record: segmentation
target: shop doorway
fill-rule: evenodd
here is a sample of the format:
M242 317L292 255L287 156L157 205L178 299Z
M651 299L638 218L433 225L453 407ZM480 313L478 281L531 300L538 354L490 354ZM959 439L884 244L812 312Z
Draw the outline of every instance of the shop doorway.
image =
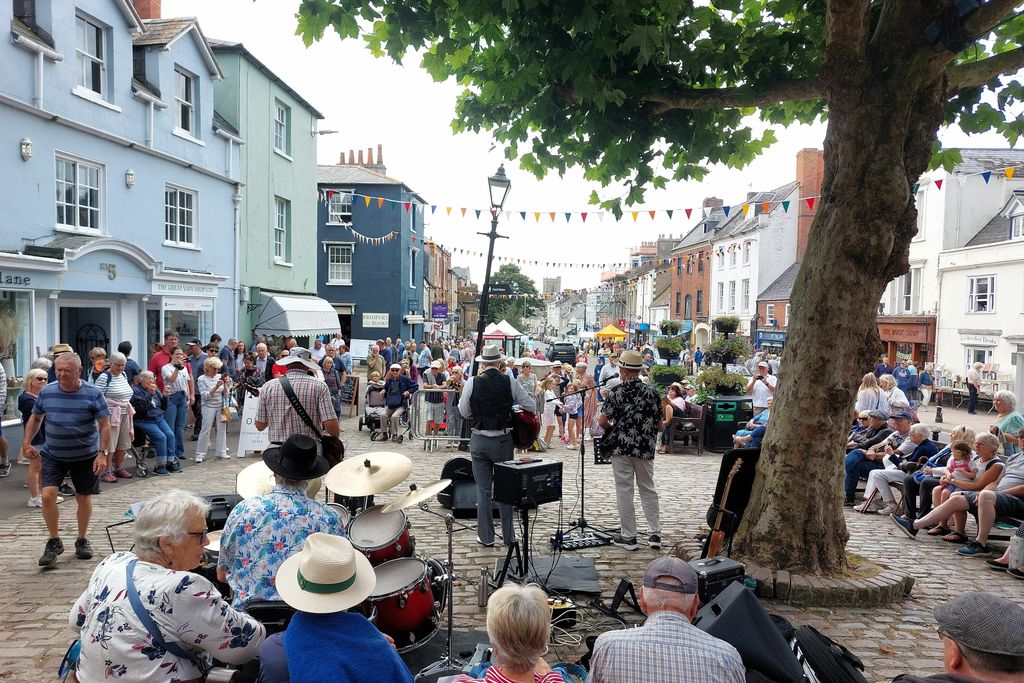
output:
M111 309L107 307L94 307L60 306L59 325L60 341L66 341L82 359L84 365L88 365L88 357L89 351L96 347L103 348L109 358L111 350L110 342L111 322Z

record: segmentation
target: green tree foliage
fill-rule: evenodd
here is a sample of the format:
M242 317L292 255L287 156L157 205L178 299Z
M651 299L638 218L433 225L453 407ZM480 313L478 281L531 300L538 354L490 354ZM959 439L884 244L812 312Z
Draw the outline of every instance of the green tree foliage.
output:
M521 271L517 265L507 263L501 265L499 269L491 275L491 286L498 285L507 288L511 296L491 295L488 306L487 323L496 322L504 319L523 332L523 320L543 310L544 305L533 280Z

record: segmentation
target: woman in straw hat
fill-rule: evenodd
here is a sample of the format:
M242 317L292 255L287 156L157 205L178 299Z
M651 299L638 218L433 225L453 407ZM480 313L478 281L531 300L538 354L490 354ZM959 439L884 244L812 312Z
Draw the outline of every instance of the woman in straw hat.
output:
M368 599L376 586L375 572L368 559L354 549L347 539L329 534L315 533L306 538L301 551L282 563L276 574L276 585L282 599L296 610L286 630L267 639L260 651L261 672L260 679L263 683L283 683L287 681L330 681L334 683L352 683L368 681L387 681L395 683L412 683L413 677L388 638L375 628L360 612L346 611Z

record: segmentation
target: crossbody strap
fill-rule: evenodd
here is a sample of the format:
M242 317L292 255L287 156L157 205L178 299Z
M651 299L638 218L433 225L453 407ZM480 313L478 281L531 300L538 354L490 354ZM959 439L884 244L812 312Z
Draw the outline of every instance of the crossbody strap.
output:
M137 560L131 560L128 564L126 570L126 579L128 599L136 615L152 638L155 645L179 658L188 660L200 670L205 672L207 668L196 655L177 644L165 641L158 626L142 603L133 580L133 573Z
M282 375L279 379L286 395L293 408L306 425L313 430L317 437L322 440L323 436L320 429L315 425L297 397L286 375Z

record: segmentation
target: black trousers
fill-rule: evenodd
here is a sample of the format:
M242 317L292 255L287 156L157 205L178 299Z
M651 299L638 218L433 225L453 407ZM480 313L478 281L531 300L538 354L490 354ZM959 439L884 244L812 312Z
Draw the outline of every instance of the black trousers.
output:
M922 517L929 513L932 507L932 493L935 487L939 485L939 478L926 476L919 483L911 472L905 475L904 480L905 502L908 518L912 520ZM917 504L920 499L920 505Z
M968 391L969 393L967 411L972 414L975 412L978 395L978 388L974 384L968 383Z

